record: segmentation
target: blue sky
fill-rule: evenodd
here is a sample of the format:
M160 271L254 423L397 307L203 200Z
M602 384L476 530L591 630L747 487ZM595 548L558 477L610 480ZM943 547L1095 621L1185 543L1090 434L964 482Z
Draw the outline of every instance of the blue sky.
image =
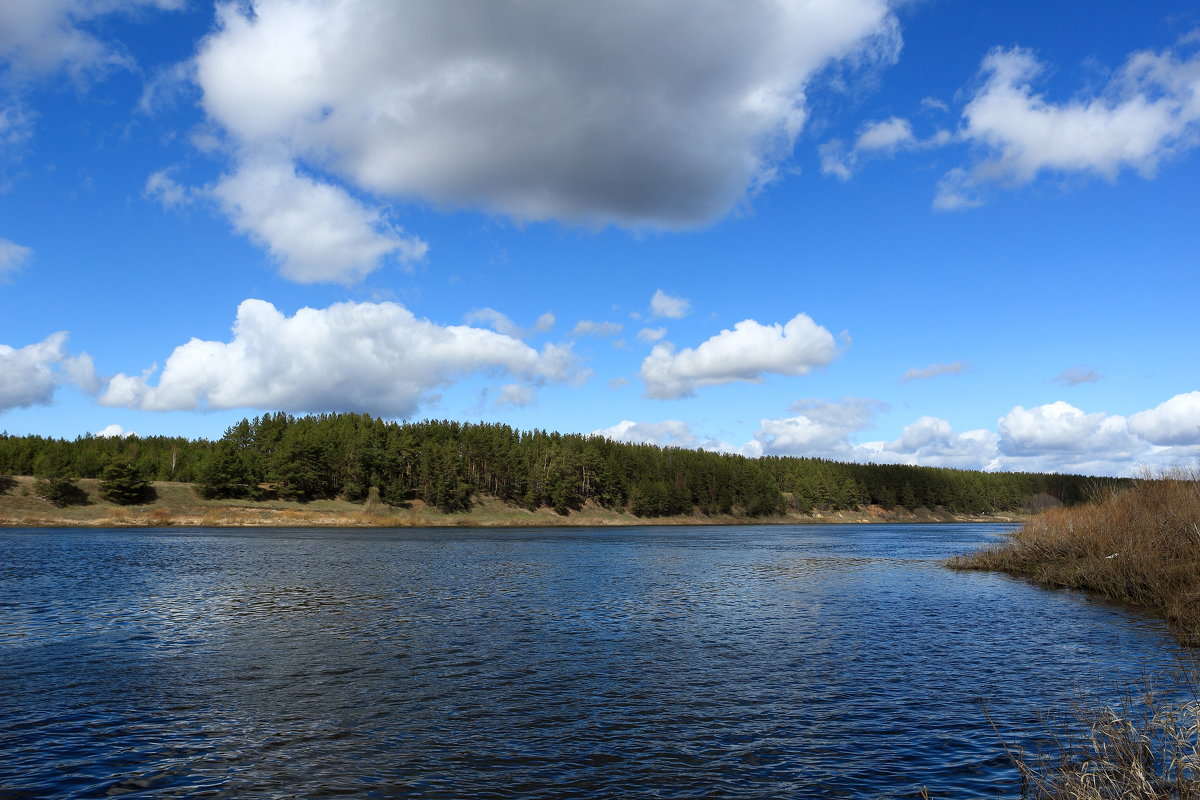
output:
M68 437L89 433L218 437L235 420L264 411L365 411L389 418L478 420L736 452L1008 470L1133 474L1144 466L1194 465L1200 456L1199 281L1200 10L1192 3L847 0L618 3L259 0L11 0L0 7L0 430Z

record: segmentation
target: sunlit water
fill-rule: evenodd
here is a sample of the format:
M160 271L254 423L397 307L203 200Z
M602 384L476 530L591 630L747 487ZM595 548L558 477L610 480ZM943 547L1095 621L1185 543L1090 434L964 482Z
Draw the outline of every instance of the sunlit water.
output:
M0 531L0 798L190 797L237 798L862 798L914 796L924 784L934 797L1015 797L1019 786L987 714L1014 743L1031 742L1043 729L1042 714L1092 690L1115 697L1127 684L1169 666L1176 652L1160 623L1076 594L1041 590L1004 576L946 571L937 560L996 539L1007 526L872 526L491 530Z

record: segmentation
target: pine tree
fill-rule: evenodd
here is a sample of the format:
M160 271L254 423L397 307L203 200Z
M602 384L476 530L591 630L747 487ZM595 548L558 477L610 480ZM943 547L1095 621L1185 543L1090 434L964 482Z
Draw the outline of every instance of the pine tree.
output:
M113 461L103 472L100 487L100 494L102 498L119 505L129 505L150 502L156 497L155 489L128 460Z

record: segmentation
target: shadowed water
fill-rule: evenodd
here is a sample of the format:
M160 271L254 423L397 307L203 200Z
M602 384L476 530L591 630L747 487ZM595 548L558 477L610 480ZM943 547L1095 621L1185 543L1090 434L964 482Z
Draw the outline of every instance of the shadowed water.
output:
M1043 591L1000 575L947 572L936 561L995 539L1007 526L876 526L388 531L304 530L92 531L3 530L0 539L0 799L133 797L292 798L849 798L912 797L926 784L934 797L1016 797L1019 787L981 704L1014 742L1029 742L1042 730L1041 715L1091 689L1112 697L1143 674L1167 668L1176 652L1159 623L1073 593Z

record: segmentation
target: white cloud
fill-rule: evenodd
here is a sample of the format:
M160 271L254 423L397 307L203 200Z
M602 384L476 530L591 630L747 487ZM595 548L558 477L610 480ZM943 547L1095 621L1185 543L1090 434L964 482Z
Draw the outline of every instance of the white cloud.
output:
M604 321L598 322L591 320L581 320L575 326L571 334L576 337L586 335L600 337L611 337L617 335L623 330L623 326L619 323Z
M846 398L841 401L805 400L795 403L789 410L800 413L793 417L760 420L760 427L754 437L763 454L829 458L849 461L860 460L856 456L857 447L850 442L851 435L869 427L875 414L886 406L876 401L860 398Z
M939 181L933 205L935 210L944 211L951 211L977 207L982 205L982 201L975 190L973 178L967 170L960 168L954 168L947 172Z
M119 424L114 423L107 426L93 435L99 438L124 438L135 437L139 434L133 431L127 431Z
M4 280L10 274L18 270L30 257L33 251L29 248L0 237L0 281Z
M154 386L149 375L131 376L123 373L112 378L100 400L103 405L158 410L249 407L304 412L355 410L400 417L412 416L432 392L472 373L505 374L533 383L570 381L582 377L570 347L548 344L538 351L511 336L468 326L443 326L415 317L410 311L395 303L339 303L324 309L303 308L289 318L265 300L246 300L240 304L231 342L192 340L174 349Z
M521 384L507 384L501 387L499 396L496 401L496 407L528 407L536 404L537 394L535 388Z
M1014 456L1044 456L1057 453L1104 453L1112 457L1130 457L1141 448L1128 430L1125 417L1099 412L1088 414L1062 400L1028 409L1018 405L998 421L1001 438L1000 449L1003 454Z
M914 145L917 141L913 133L911 125L907 120L896 117L892 117L886 120L867 123L860 132L855 144L855 151L886 151Z
M1070 386L1099 381L1102 376L1092 368L1077 366L1064 369L1054 380L1057 382Z
M143 192L144 196L160 203L168 210L186 205L192 201L194 194L192 189L177 182L172 175L172 168L166 168L152 173L147 179Z
M608 428L596 430L592 433L612 440L640 444L652 444L664 446L690 447L696 444L697 438L693 432L689 423L677 420L669 420L653 423L624 420Z
M690 396L698 388L740 381L759 382L766 373L799 376L833 361L838 355L834 337L805 314L799 314L784 325L776 324L764 325L750 319L737 323L732 330L723 330L698 346L676 352L673 344L664 342L655 346L642 365L640 374L646 385L646 396L662 399Z
M667 330L664 326L657 328L642 328L637 332L636 337L639 341L646 343L652 343L662 339L666 334Z
M901 382L908 382L914 380L925 380L944 375L949 375L962 373L966 369L966 365L962 361L945 364L935 363L923 368L909 368L901 377Z
M1033 82L1044 69L1030 50L1015 48L994 50L984 59L981 69L983 84L964 110L960 137L976 144L986 155L969 170L959 170L943 180L935 206L947 209L979 204L979 190L987 183L1018 185L1030 182L1043 172L1093 173L1113 181L1123 169L1131 169L1146 177L1152 176L1162 161L1178 152L1195 147L1200 140L1200 54L1183 60L1170 52L1134 52L1102 92L1056 104L1034 91Z
M358 201L341 187L298 174L289 162L251 160L241 164L236 172L221 179L211 191L239 230L267 248L278 261L282 276L302 283L325 282L354 283L381 266L383 257L392 256L402 263L423 258L427 250L426 243L414 237L406 236L385 221L381 212Z
M861 127L853 145L849 147L840 139L831 140L818 148L823 174L832 175L844 181L850 179L861 160L867 158L890 157L901 151L929 149L947 144L953 137L948 131L939 130L923 141L916 137L909 122L903 118L893 117L885 120L868 122Z
M1175 396L1152 409L1136 413L1129 417L1129 430L1154 445L1200 445L1200 390Z
M219 5L217 31L205 40L196 58L196 79L203 92L203 106L245 152L273 152L334 173L362 191L496 212L518 219L678 229L716 220L776 175L806 121L805 87L814 75L839 60L863 64L889 64L899 53L898 25L885 0L785 3L768 0L697 5L691 0L582 4L545 0L521 3L352 0L258 0Z
M90 358L86 355L72 356L66 353L67 333L58 332L37 343L19 348L0 344L0 413L14 408L50 404L56 388L63 383L75 383L87 391L95 385L95 375Z
M650 302L651 316L659 318L679 319L685 317L691 310L691 302L687 299L669 295L658 288L652 297Z
M510 336L523 337L524 333L523 329L512 321L508 316L497 310L489 307L471 310L465 316L465 321L469 324L484 325L499 333Z
M878 452L870 460L974 470L995 470L999 468L998 451L999 437L993 432L981 429L956 434L947 420L925 416L906 426L897 440L885 443L865 443L864 447Z
M465 316L465 320L468 324L483 325L503 334L520 338L526 338L534 334L549 331L556 323L556 318L552 313L546 312L539 316L531 328L523 328L512 321L508 316L497 310L489 307L471 310Z
M904 427L896 440L858 441L860 433L872 427L875 416L888 407L881 402L860 398L846 398L840 401L802 400L790 406L794 416L761 420L753 439L739 447L699 436L689 424L672 420L662 423L635 423L627 420L596 433L626 441L694 447L751 456L776 455L825 458L848 462L892 463L989 471L1064 472L1101 475L1138 475L1143 467L1170 467L1195 464L1200 457L1200 391L1177 395L1154 408L1125 417L1100 413L1086 413L1062 401L1027 409L1018 405L998 421L998 431L977 429L956 433L947 420L925 415Z
M0 144L7 150L23 143L31 137L33 124L32 115L28 112L18 103L10 100L9 105L0 108Z
M927 113L933 112L944 113L948 113L950 109L948 105L943 101L934 97L926 97L921 100L920 105L921 110Z
M19 78L33 77L63 69L78 80L112 67L128 65L129 59L114 45L104 41L84 29L85 25L100 17L116 12L130 12L145 8L175 10L183 7L184 0L7 0L0 4L0 66L7 65L10 72Z

